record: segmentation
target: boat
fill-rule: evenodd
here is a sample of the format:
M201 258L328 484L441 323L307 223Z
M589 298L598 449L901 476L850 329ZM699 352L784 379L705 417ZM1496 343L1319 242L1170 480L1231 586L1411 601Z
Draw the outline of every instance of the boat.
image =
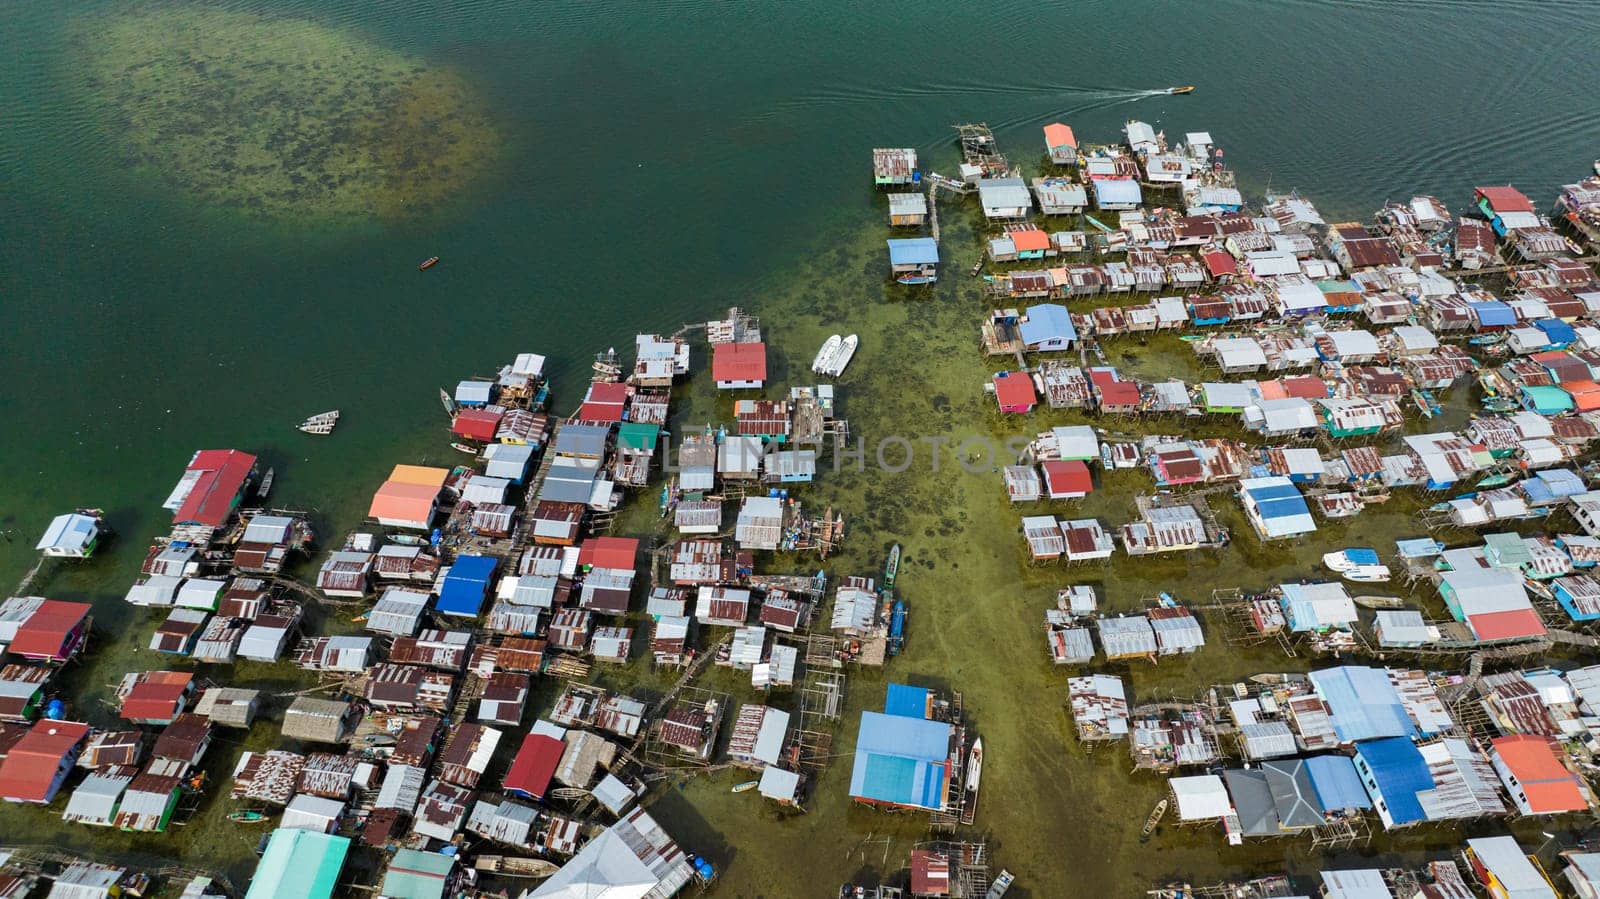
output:
M473 455L477 455L479 451L476 447L464 443L456 442L452 442L449 446L457 451Z
M480 855L474 861L474 869L501 877L547 878L560 869L555 863L541 859L496 855Z
M734 785L731 789L731 793L740 793L747 792L759 786L759 781L747 781Z
M884 572L883 590L887 592L893 590L901 555L901 546L897 543L891 548Z
M970 825L974 823L982 769L983 753L981 737L974 739L966 761L965 786L960 822L964 825Z
M439 393L440 401L448 416L454 419L457 412L457 405L449 391L441 387Z
M267 820L267 815L262 811L250 809L242 809L231 812L227 815L227 820L237 823L261 823Z
M971 277L977 277L982 271L985 263L984 259L980 257L975 263L970 272Z
M1479 335L1469 338L1468 343L1474 346L1493 346L1501 344L1506 340L1508 336L1506 332L1491 332L1491 333Z
M1005 868L1000 873L991 884L984 899L1001 899L1015 880L1014 875Z
M304 420L297 428L300 432L316 435L326 435L330 434L338 422L341 414L339 410L332 410L314 415Z
M1156 805L1146 820L1141 831L1141 841L1149 838L1168 810L1169 800L1163 797Z
M426 270L436 265L440 261L440 257L436 256L431 256L420 263L418 267L419 271Z
M1349 571L1341 572L1341 577L1347 581L1361 583L1381 583L1389 581L1393 575L1386 565L1379 564L1377 565L1361 565Z
M1183 85L1171 87L1166 92L1172 95L1184 95L1192 93L1195 89L1195 85Z
M1381 564L1376 550L1369 548L1350 548L1325 554L1322 559L1323 565L1332 571L1340 573L1354 570L1360 566Z
M859 342L858 335L852 334L843 339L841 344L828 362L826 369L823 373L833 377L841 376L851 360Z
M1442 413L1442 408L1430 390L1417 388L1411 392L1412 399L1424 417L1431 418Z
M389 542L400 545L411 546L421 546L426 545L427 541L424 537L418 535L408 534L390 534L387 538Z
M269 468L264 475L256 490L256 496L260 499L265 499L269 494L272 488L275 477L275 468Z
M1596 159L1593 164L1593 169L1597 176L1600 176L1600 159Z
M889 655L897 655L904 645L905 625L907 610L905 602L898 598L893 602L887 649Z
M838 334L833 334L825 341L815 357L812 367L812 371L819 374L825 373L833 357L837 352L843 340L842 336Z
M1360 595L1353 597L1353 602L1360 607L1374 610L1387 609L1398 609L1404 607L1404 600L1398 597L1374 595Z

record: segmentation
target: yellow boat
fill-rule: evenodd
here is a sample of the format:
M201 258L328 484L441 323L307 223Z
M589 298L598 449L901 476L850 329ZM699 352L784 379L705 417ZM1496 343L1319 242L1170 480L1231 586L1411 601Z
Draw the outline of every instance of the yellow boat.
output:
M1181 86L1176 86L1168 89L1168 94L1179 95L1192 93L1196 88L1192 85L1185 85Z

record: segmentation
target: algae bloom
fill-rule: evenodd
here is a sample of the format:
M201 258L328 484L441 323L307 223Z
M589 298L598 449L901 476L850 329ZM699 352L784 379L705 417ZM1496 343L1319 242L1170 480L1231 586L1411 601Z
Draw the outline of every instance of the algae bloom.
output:
M127 163L141 175L215 205L234 208L263 218L332 221L388 220L426 214L485 175L499 149L499 137L470 85L459 75L367 41L350 32L302 20L273 18L244 12L188 8L145 8L79 20L78 36L94 109L124 147Z

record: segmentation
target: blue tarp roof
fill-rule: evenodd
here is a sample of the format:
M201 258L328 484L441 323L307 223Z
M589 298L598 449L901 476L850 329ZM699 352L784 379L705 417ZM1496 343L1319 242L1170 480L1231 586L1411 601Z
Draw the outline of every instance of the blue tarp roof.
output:
M1533 326L1544 332L1552 344L1564 344L1573 342L1576 338L1575 330L1567 323L1559 319L1552 318L1533 321Z
M949 723L864 711L862 715L851 777L850 795L855 798L933 810L942 809L945 790L945 765L949 749L950 727Z
M1516 315L1514 310L1506 303L1496 300L1468 302L1468 306L1474 312L1481 326L1510 326L1516 324Z
M1304 760L1319 802L1324 810L1369 809L1373 806L1350 757L1339 755L1310 756Z
M1142 199L1142 194L1139 183L1129 179L1103 179L1094 181L1095 196L1097 204L1116 203L1139 203Z
M1420 791L1431 789L1435 786L1421 753L1409 738L1394 737L1366 742L1357 745L1356 750L1371 771L1379 793L1387 807L1392 821L1397 825L1423 820L1425 815L1416 794Z
M1318 694L1329 707L1336 734L1343 743L1385 737L1414 737L1417 731L1401 702L1397 692L1383 669L1361 666L1346 665L1312 672L1310 678Z
M909 239L892 239L887 241L891 264L897 265L936 264L939 260L937 242L930 238L911 238Z
M1020 323L1020 333L1024 343L1033 344L1058 339L1077 340L1076 332L1067 309L1059 304L1041 304L1028 308L1026 319Z
M885 706L885 713L889 715L922 719L927 717L929 690L899 683L888 684Z
M1358 565L1378 565L1380 561L1376 550L1369 548L1350 548L1343 551L1345 558Z
M442 614L468 616L476 616L479 612L498 561L495 557L469 555L461 555L454 561L440 588L436 609Z

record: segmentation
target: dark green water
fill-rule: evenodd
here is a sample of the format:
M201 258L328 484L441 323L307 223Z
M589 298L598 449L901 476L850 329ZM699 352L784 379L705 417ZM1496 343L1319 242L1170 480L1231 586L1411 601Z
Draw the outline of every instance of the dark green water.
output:
M997 422L976 391L986 364L972 352L982 301L954 278L925 303L910 304L882 288L883 201L865 185L870 146L918 145L928 167L953 168L949 123L987 119L1012 157L1032 165L1042 123L1062 118L1086 141L1113 140L1134 115L1176 134L1209 129L1249 190L1299 188L1332 216L1366 218L1382 201L1427 191L1463 207L1473 184L1513 182L1542 203L1597 155L1600 22L1586 3L1420 3L636 4L478 2L240 3L138 5L132 24L122 3L6 4L0 16L0 423L0 584L12 585L34 562L31 546L50 516L78 505L104 506L125 538L92 566L54 570L34 591L96 601L102 627L132 622L140 645L154 622L120 604L148 537L165 527L159 505L193 448L239 445L277 467L280 502L316 510L323 533L343 534L393 462L447 458L435 388L530 349L552 356L559 409L576 402L591 352L740 303L762 314L781 367L797 372L838 321L864 337L844 400L858 433L1034 431L1055 421ZM889 541L906 540L919 638L893 673L964 689L989 745L982 824L1036 896L1124 894L1158 876L1319 864L1288 844L1221 853L1212 834L1139 847L1136 830L1159 787L1152 779L1128 787L1123 756L1083 758L1066 737L1062 675L1041 664L1037 620L1063 575L1026 570L991 477L833 477L816 489L857 516L849 552L833 570L871 572ZM724 895L817 895L877 858L848 852L868 833L895 832L901 858L917 826L847 808L843 765L824 775L811 815L785 821L714 784L672 795L662 815L727 868ZM249 201L263 183L236 176L251 160L230 154L227 169L187 141L222 134L224 149L317 139L380 147L385 126L454 138L349 214L297 180L287 210ZM1296 559L1238 548L1227 556L1097 573L1114 604L1243 570L1257 583L1294 572ZM468 130L393 119L388 77L415 68L442 82L410 99L460 98L483 117ZM1135 675L1150 690L1237 676L1283 663L1218 652L1183 666ZM300 54L345 60L361 76L348 96L304 98L306 71L252 63ZM240 835L199 839L115 837L117 851L181 853L240 869ZM304 415L336 406L346 412L335 437L316 442L291 430ZM971 263L979 237L956 215L946 230L946 256ZM1194 96L1130 101L1118 91L1194 82ZM171 66L185 27L212 61ZM1085 511L1112 522L1128 518L1126 492ZM876 703L882 679L853 681L852 708ZM274 102L301 103L325 130L270 111ZM1399 512L1362 523L1366 533L1406 530ZM117 654L95 670L91 690L127 666ZM332 164L308 149L290 158L324 174ZM1411 838L1411 848L1448 846L1450 834ZM437 253L445 263L420 275L415 262ZM691 420L714 414L702 395Z

